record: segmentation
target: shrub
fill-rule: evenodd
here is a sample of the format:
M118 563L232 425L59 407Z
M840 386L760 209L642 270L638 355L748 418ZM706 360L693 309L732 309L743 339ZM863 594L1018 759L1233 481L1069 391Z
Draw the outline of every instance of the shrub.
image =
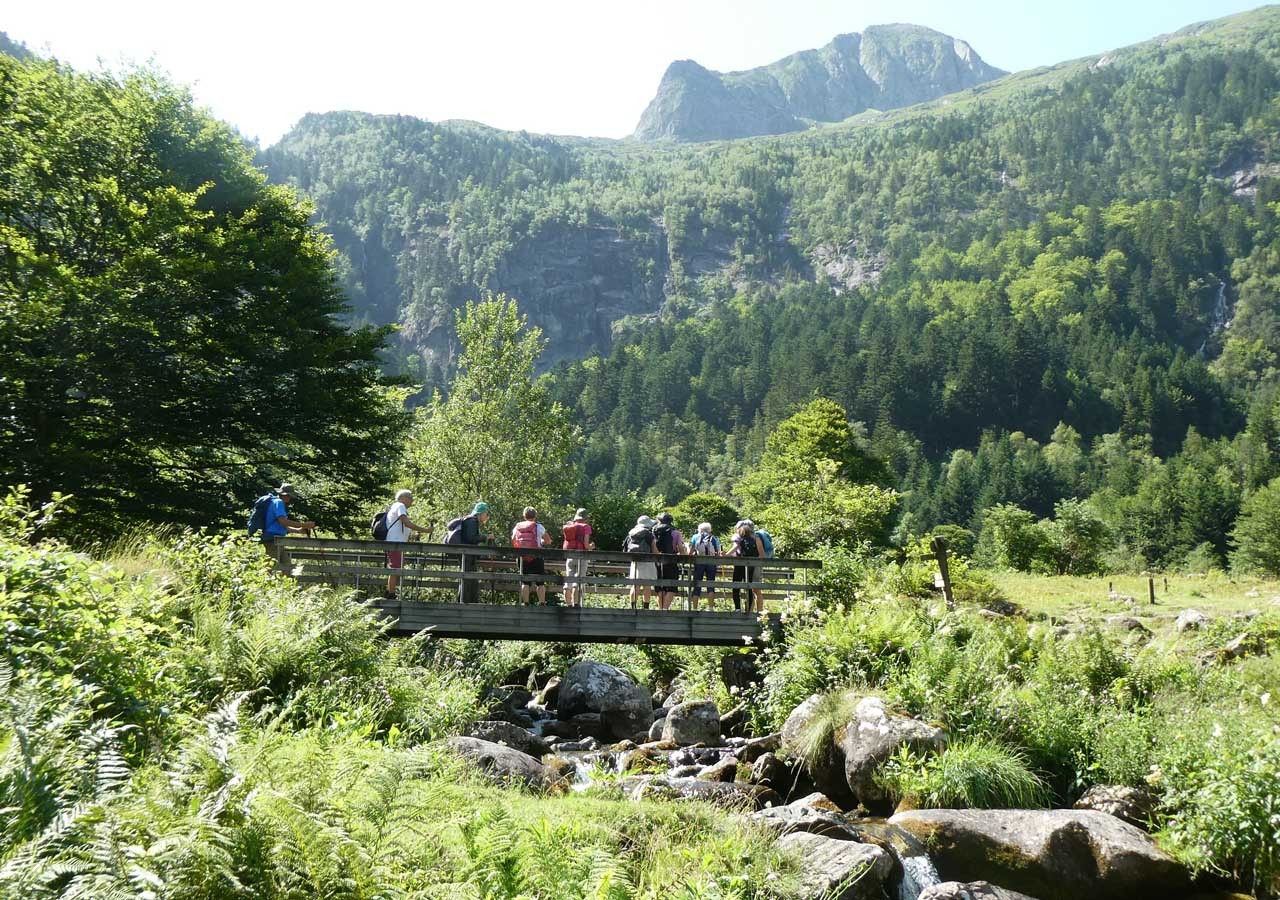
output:
M1276 478L1244 500L1230 539L1233 550L1231 554L1231 567L1234 572L1280 575L1280 478Z
M1025 755L1018 750L986 738L970 738L957 741L938 756L919 755L903 748L883 766L877 776L877 782L894 796L911 800L920 806L938 808L1041 808L1048 804L1050 796L1047 786L1028 766Z

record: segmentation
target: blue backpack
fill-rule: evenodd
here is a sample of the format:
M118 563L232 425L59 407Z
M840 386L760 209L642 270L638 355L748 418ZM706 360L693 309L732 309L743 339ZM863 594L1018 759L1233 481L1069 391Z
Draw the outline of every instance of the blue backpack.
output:
M252 536L260 532L265 533L268 512L274 497L274 493L268 493L256 499L247 522L247 535Z
M755 534L760 537L763 546L765 558L773 558L774 554L774 548L772 539L768 532L762 529L756 529Z

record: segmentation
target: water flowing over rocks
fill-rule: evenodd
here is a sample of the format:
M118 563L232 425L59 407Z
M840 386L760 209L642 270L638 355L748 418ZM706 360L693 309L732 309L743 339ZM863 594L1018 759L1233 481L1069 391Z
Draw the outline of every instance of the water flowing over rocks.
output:
M914 835L927 846L942 878L965 882L989 878L1012 889L1045 900L1141 900L1173 897L1186 889L1189 880L1185 869L1160 850L1144 832L1110 815L1092 810L920 810L896 814L889 822Z
M836 839L803 831L798 831L782 836L777 843L780 848L795 853L801 860L802 896L814 900L870 900L881 897L884 885L892 873L894 867L891 855L877 846Z
M626 797L633 800L647 799L698 800L714 803L732 810L756 810L779 804L782 800L776 793L766 788L733 782L708 781L696 778L678 778L667 776L630 776L621 780L620 787Z
M1036 900L1036 898L997 886L985 881L978 881L967 883L949 881L930 886L918 895L918 900Z

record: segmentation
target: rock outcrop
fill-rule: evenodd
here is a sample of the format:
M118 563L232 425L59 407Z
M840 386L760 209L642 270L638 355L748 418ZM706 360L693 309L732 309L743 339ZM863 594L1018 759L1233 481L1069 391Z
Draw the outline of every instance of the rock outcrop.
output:
M700 743L710 746L720 743L721 735L720 713L713 701L692 701L677 704L671 707L663 722L662 739L674 742L682 746Z
M795 853L801 860L801 896L815 900L870 900L881 897L884 884L892 873L894 867L891 855L878 846L831 838L807 832L794 832L781 837L777 843L781 849Z
M533 788L546 787L550 780L550 771L538 760L529 755L511 747L472 737L452 737L445 744L453 751L476 766L490 780L499 785L519 784Z
M918 900L1037 900L1027 895L997 886L985 881L980 881L965 883L951 881L932 885L919 894Z
M521 727L506 721L496 720L472 722L464 731L464 736L476 738L499 744L504 744L538 759L550 751L550 746L546 740Z
M1137 900L1176 897L1190 884L1185 869L1161 851L1145 833L1113 816L1092 810L920 810L897 814L889 821L924 842L942 878L965 882L989 878L1009 888L1045 900Z
M652 101L644 112L633 136L639 140L706 141L803 130L812 122L837 122L869 109L887 110L902 107L973 87L1007 73L985 63L967 43L924 27L896 24L869 27L865 32L841 35L820 49L803 51L756 69L727 73L711 71L692 60L674 61L668 68Z
M563 676L558 695L558 715L562 719L594 714L599 715L600 728L615 740L629 738L638 733L647 734L653 720L653 705L649 692L624 673L612 666L591 660L581 660L573 665Z

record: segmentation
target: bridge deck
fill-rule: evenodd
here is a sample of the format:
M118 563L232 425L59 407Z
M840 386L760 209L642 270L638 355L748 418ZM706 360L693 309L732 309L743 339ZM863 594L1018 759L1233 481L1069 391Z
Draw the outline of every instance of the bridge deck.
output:
M756 644L763 636L760 618L751 613L617 608L441 603L378 600L373 604L392 621L390 633L405 636L427 631L437 637L494 640L537 640L579 643L685 644L692 645L744 646Z
M350 587L364 595L391 621L390 634L409 635L428 630L439 637L582 642L687 644L741 646L762 639L762 622L755 614L726 610L733 588L745 595L758 588L768 609L784 608L791 598L809 590L807 573L822 566L816 561L788 559L748 560L679 556L680 577L669 580L629 578L632 561L673 561L673 556L497 547L288 538L280 541L280 568L302 583ZM692 611L691 587L692 563L713 561L717 568L715 585L717 610ZM671 610L631 609L628 595L632 585L652 588L656 608L658 591L670 591L678 597ZM512 602L522 583L536 579L545 582L550 606L523 606ZM516 559L523 555L539 556L546 562L546 575L526 576L519 573ZM555 605L556 595L575 583L586 596L582 608ZM478 582L483 603L454 603L462 581ZM589 559L591 572L585 577L567 576L564 569L565 557ZM751 562L755 580L733 580L727 577L736 562ZM400 576L399 598L390 600L379 597L389 575ZM403 551L403 568L388 568L386 551ZM472 571L461 571L460 556L473 558Z

